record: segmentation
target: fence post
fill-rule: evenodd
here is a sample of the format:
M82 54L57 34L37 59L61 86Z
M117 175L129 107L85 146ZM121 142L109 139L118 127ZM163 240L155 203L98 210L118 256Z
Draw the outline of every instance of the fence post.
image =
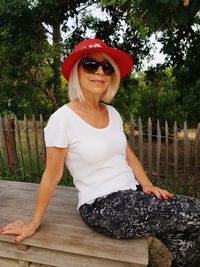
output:
M135 122L132 116L131 115L130 126L130 134L129 141L131 149L134 150L135 148Z
M195 144L195 175L197 178L198 173L197 175L198 172L199 164L199 155L198 150L200 142L200 123L198 123L197 130L196 129Z
M5 137L5 133L3 124L3 120L1 116L0 117L0 131L1 139L2 149L2 153L3 155L1 156L2 162L1 160L3 170L4 168L4 162L6 161L5 165L5 169L7 170L8 164L7 165L8 161L8 158L6 148Z
M142 122L140 117L139 116L138 123L138 130L139 146L139 159L142 165L143 165L143 135Z
M2 138L3 148L5 151L6 158L9 172L12 174L17 164L17 156L16 147L15 134L15 130L14 119L9 119L5 116L4 118L1 118L1 134Z
M39 156L38 141L37 126L34 114L33 113L32 120L33 130L34 134L35 148L36 161L37 169L38 175L40 170L39 161Z
M183 133L184 141L184 176L186 177L188 175L189 161L189 152L190 148L188 133L186 120L184 123Z
M40 115L40 120L41 134L42 151L43 159L43 163L45 166L46 162L46 149L45 145L44 132L44 123L43 118L41 113Z
M198 123L197 130L196 129L195 144L195 174L193 182L193 186L195 195L196 198L198 196L198 192L200 188L200 184L199 173L198 171L200 166L199 158L200 159L198 151L200 150L200 123Z
M166 173L165 172L166 179L166 187L168 184L168 176L169 160L169 132L168 123L169 122L165 121L165 142L166 154L165 158L166 164L166 169L165 167Z
M25 181L24 163L24 160L22 147L21 136L20 129L17 117L15 115L14 121L15 125L16 135L19 147L19 157L21 165L23 180Z
M152 122L150 117L148 120L148 174L151 179L152 177Z
M156 162L157 174L157 178L160 179L160 163L161 147L161 133L159 119L157 121L157 140L156 153L157 151L156 156Z
M31 152L30 141L29 134L29 130L28 121L25 113L24 118L24 130L26 142L27 153L28 157L29 168L30 172L32 171L32 167Z
M178 135L177 124L175 120L174 125L174 135L173 150L174 166L174 175L176 179L178 175Z

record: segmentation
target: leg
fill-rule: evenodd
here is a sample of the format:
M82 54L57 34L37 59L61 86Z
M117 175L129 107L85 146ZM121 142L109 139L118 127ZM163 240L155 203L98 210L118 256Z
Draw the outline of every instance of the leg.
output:
M177 235L170 234L166 234L166 236L165 237L161 237L157 236L166 246L167 247L173 252L174 258L172 262L172 267L200 267L200 248L198 247L200 243L200 239L196 239L192 240L184 239L184 237Z
M138 238L152 235L158 237L172 252L174 256L174 266L188 266L188 259L193 254L193 262L200 253L200 242L199 238L200 232L200 201L189 197L176 196L168 200L161 200L152 195L146 195L142 192L130 190L114 192L106 197L98 198L91 204L86 204L80 207L80 213L83 219L92 227L98 231L107 235L117 238Z

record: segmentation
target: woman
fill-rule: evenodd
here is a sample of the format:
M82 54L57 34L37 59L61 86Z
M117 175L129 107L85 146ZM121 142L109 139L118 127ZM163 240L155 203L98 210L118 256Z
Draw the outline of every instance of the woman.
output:
M46 150L47 156L46 168L42 177L34 213L30 221L17 221L2 227L1 234L17 234L16 242L19 242L25 238L34 234L41 222L50 199L55 188L62 176L64 162L73 176L73 181L79 192L78 209L83 220L91 227L97 231L115 238L138 238L153 235L160 239L172 252L174 256L172 266L199 266L198 259L200 252L200 201L189 197L175 196L171 193L158 187L153 186L139 162L127 143L123 130L123 125L120 115L112 106L105 104L111 102L118 89L120 79L129 73L132 66L132 60L129 55L120 50L108 47L105 43L97 39L88 39L78 44L70 55L65 60L62 69L63 75L69 82L68 87L70 102L60 108L51 116L45 131Z

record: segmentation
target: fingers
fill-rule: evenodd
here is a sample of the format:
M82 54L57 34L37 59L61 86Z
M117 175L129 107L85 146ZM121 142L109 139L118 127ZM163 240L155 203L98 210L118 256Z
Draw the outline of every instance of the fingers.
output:
M31 223L27 221L13 221L15 222L6 225L2 227L0 233L3 235L17 235L16 239L15 237L15 242L20 242L27 237L28 237L34 234L36 230L36 229L32 227Z
M19 224L19 221L15 221L15 222L8 224L2 227L1 232L1 234L5 235L8 234L20 234L20 227L19 227L21 223L21 221Z
M28 236L24 234L20 234L22 235L18 235L15 239L15 242L18 243L20 242Z
M174 195L166 190L160 189L159 187L159 191L158 189L159 193L160 198L159 196L159 198L164 199L168 199L172 197Z
M143 192L146 194L151 194L151 193L155 194L156 197L160 199L168 199L174 196L173 195L173 194L169 192L168 191L155 186L149 186L151 187L147 187L143 188Z

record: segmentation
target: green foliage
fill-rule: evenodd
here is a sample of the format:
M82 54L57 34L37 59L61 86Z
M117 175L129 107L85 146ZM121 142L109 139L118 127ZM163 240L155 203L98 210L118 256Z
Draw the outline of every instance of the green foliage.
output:
M133 75L131 75L122 80L121 84L116 96L115 97L112 104L114 105L123 117L124 122L129 122L132 114L136 114L137 111L139 106L140 93L139 90L139 79L137 78Z
M163 128L165 123L166 119L170 128L173 128L174 121L177 121L180 127L183 123L184 119L186 118L186 114L183 109L182 105L178 102L179 92L176 88L176 83L175 78L173 75L173 69L168 68L163 70L156 70L152 69L147 72L140 78L141 80L139 86L139 103L137 111L132 115L136 118L140 116L143 121L147 123L149 116L152 120L154 131L156 128L156 123L158 118Z
M25 1L4 1L0 6L0 63L2 67L0 71L0 114L14 112L20 117L25 113L29 114L33 113L38 114L41 112L47 117L60 105L67 99L64 87L61 87L60 69L61 65L61 55L62 49L61 45L60 26L65 19L66 23L70 16L77 14L77 7L81 4L89 1L76 1L76 3L70 2L60 3L56 1ZM47 32L52 34L53 44L50 44L47 39ZM52 27L52 33L49 32L47 25Z
M140 38L147 41L152 32L159 33L157 39L163 46L162 51L167 55L165 64L163 65L163 69L166 67L173 67L173 71L172 75L174 80L169 79L168 84L164 76L159 67L153 70L150 70L145 73L145 87L141 88L138 109L135 114L139 115L146 119L150 115L163 121L167 119L172 123L173 120L178 120L181 122L186 118L192 127L199 121L199 108L196 108L200 105L199 90L199 84L200 70L199 66L200 58L200 51L199 47L200 41L200 18L199 14L200 6L200 1L196 0L192 0L186 8L183 4L183 1L177 0L158 0L154 1L142 0L118 0L114 1L106 0L102 0L102 5L109 7L112 5L113 10L122 17L130 29L138 30ZM144 45L148 45L148 42L144 43ZM125 44L128 41L124 39Z
M135 116L158 118L162 121L166 119L172 123L173 120L189 120L193 126L200 117L199 110L199 84L200 70L199 66L200 52L199 15L200 1L192 0L188 7L184 7L181 0L158 0L154 1L142 0L114 0L90 1L82 0L73 2L67 1L13 0L11 1L1 1L0 6L0 109L1 114L10 114L15 113L22 118L24 113L34 114L44 113L45 117L68 100L66 95L67 83L61 77L60 67L62 58L69 54L76 44L85 38L86 34L89 30L91 37L97 37L114 47L124 50L134 58L134 66L133 70L138 72L142 65L142 60L150 58L150 50L152 46L150 39L152 32L159 33L159 40L163 45L163 51L168 57L162 69L158 67L150 70L139 76L131 75L123 80L113 103L124 117L127 122L130 118L131 114ZM93 17L87 7L97 2L94 7L107 12L107 16L100 18ZM75 18L73 26L67 24L70 18ZM66 33L63 41L60 29ZM47 36L52 36L50 43Z
M183 1L177 0L158 0L154 1L144 0L117 0L113 1L109 0L102 0L101 3L106 6L113 6L117 12L121 12L123 13L127 23L133 26L137 26L139 28L145 28L154 32L176 27L178 25L184 25L190 23L194 20L195 16L199 10L200 6L200 2L197 0L190 1L190 5L186 8L183 4Z

